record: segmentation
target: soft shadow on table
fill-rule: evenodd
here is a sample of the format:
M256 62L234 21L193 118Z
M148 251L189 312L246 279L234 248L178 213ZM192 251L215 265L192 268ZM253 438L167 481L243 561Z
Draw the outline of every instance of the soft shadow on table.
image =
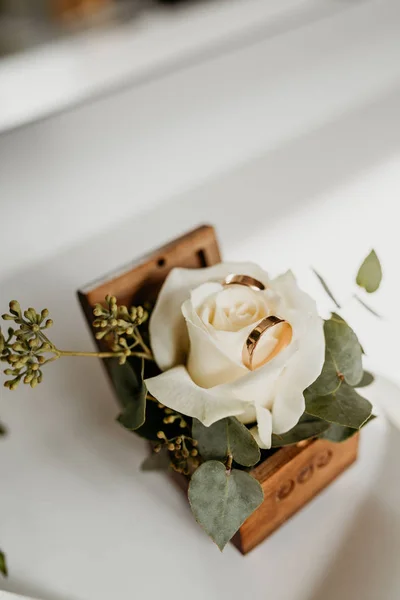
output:
M369 496L361 507L347 535L338 549L335 557L328 566L325 574L308 600L398 600L399 594L400 518L398 507L400 503L400 469L399 465L400 447L400 432L392 426L388 430L387 446L380 472Z

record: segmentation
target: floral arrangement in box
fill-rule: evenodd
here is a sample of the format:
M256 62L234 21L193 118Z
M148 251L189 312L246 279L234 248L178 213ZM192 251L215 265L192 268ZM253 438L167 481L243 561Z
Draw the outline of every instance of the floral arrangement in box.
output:
M60 350L47 335L52 324L46 309L36 312L32 307L23 312L17 300L10 302L9 312L2 317L12 325L0 335L0 358L7 364L5 387L12 391L22 382L34 387L41 382L49 363L64 356L95 356L104 358L122 409L117 419L121 425L150 441L152 452L143 465L143 469L168 469L178 473L187 484L189 502L195 518L221 550L264 501L264 488L254 473L286 447L293 448L290 460L313 440L339 444L351 438L373 418L371 403L358 391L374 379L362 366L363 350L353 330L339 314L340 307L323 279L317 275L337 309L325 321L319 316L315 301L301 289L290 271L273 279L254 263L220 263L213 266L196 269L174 268L167 274L154 305L124 306L111 294L93 307L95 336L103 348L98 352L74 352ZM379 287L383 272L373 250L361 265L356 282L370 294ZM276 497L280 500L292 490L287 481ZM303 483L307 480L304 469L298 480ZM5 572L5 558L1 556L0 569ZM317 468L328 464L320 459Z

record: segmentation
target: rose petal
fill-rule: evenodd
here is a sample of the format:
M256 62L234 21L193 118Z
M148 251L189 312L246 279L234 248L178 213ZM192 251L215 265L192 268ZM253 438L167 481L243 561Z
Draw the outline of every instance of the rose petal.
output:
M305 402L303 394L296 389L291 390L288 386L284 393L277 393L274 399L272 410L272 429L274 433L279 434L285 433L294 427L298 422L305 409Z
M259 446L262 448L267 449L271 448L272 424L272 416L270 411L266 408L259 406L256 407L257 425L258 430Z
M210 362L206 356L202 356L202 352L198 352L196 346L197 337L194 328L196 327L204 333L207 339L208 346L212 346L211 351L212 355L218 354L221 358L224 357L223 361L226 367L221 367L228 369L228 364L237 374L224 380L216 380L215 385L232 381L247 373L248 369L244 366L242 358L242 348L251 330L255 327L257 323L246 327L237 332L221 331L215 330L211 327L207 327L194 309L191 299L182 304L182 313L186 321L186 323L190 335L190 343L189 362L194 351L201 362L203 358L206 362L202 368L205 377L208 372L205 365ZM205 387L211 387L205 380L201 385ZM218 370L217 366L211 370ZM201 349L206 352L205 348Z
M210 388L222 384L236 380L246 374L247 370L244 366L236 364L231 360L216 346L212 337L205 331L190 321L186 321L190 340L190 348L189 357L187 363L187 369L190 375L196 384L204 388Z
M258 265L251 263L221 263L211 267L200 269L188 269L176 268L171 270L161 289L151 316L149 324L150 342L155 359L160 369L165 370L184 362L189 346L189 339L181 309L183 302L189 298L191 290L203 283L211 281L220 282L231 273L246 274L259 280L266 286L269 282L268 276Z
M215 422L227 416L237 416L246 409L246 403L219 392L218 388L205 389L196 385L191 378L185 367L177 366L155 377L147 379L145 383L150 393L162 404L184 415L196 418L202 422L205 426L209 426Z

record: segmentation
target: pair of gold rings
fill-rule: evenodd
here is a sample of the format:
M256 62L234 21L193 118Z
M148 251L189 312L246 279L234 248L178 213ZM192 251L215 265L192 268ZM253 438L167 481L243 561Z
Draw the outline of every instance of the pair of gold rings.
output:
M267 363L280 353L290 342L292 337L292 327L287 321L272 315L263 319L249 334L244 344L242 352L242 359L244 364L249 370L253 370ZM283 323L281 335L279 340L270 354L262 361L254 364L256 349L263 335L270 329ZM256 291L261 291L265 289L265 285L258 280L250 276L237 274L229 274L222 284L226 286L234 284L246 286Z

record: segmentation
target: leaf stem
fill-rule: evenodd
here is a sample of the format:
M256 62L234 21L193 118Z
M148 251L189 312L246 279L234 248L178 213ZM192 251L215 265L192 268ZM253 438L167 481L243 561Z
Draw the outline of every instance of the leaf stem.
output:
M233 459L233 455L230 453L229 453L227 458L226 465L226 471L230 472L232 468Z
M124 352L111 352L113 351L105 352L96 352L74 351L65 351L54 348L55 353L58 355L57 358L63 356L78 356L92 357L103 358L120 357L124 355ZM149 350L148 352L133 352L128 356L133 356L149 360L154 360Z

